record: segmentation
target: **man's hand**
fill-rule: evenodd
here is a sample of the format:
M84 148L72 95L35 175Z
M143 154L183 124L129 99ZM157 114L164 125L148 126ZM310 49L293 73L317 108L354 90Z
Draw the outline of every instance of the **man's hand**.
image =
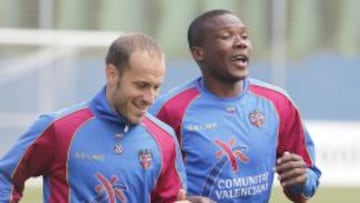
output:
M277 169L275 169L279 176L278 178L280 182L283 187L288 186L299 185L301 186L305 184L307 179L306 166L306 164L301 156L286 151L281 157L277 159L276 168Z
M186 197L186 193L185 190L181 189L180 188L180 192L179 190L177 201L174 202L177 203L217 203L206 197L198 196L190 196Z

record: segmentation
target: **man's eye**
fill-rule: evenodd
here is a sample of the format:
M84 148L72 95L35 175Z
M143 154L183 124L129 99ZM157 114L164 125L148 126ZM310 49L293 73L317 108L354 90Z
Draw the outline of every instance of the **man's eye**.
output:
M232 36L229 34L224 34L219 36L221 37L219 38L224 39L228 39Z
M158 85L154 86L155 91L156 90L159 90L160 89L160 85Z
M144 83L138 83L135 85L139 88L145 88L146 86L146 84Z

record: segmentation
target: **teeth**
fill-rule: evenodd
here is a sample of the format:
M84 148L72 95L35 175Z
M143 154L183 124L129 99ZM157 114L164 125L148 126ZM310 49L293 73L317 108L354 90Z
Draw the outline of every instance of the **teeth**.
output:
M242 62L246 62L247 60L247 58L246 57L241 55L238 55L233 57L232 56L233 60L241 60Z

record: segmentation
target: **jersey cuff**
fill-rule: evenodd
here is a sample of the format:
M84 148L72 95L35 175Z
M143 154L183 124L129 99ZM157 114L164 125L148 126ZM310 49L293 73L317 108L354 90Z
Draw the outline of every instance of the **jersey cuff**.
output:
M301 186L301 185L292 186L290 189L291 193L294 194L300 194L304 195L307 199L311 198L314 194L318 185L317 177L315 173L310 169L308 168L306 172L307 172L307 179L305 184Z

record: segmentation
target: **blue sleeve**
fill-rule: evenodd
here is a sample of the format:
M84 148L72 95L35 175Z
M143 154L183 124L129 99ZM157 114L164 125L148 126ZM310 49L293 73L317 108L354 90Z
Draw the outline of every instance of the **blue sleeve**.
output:
M43 116L38 119L28 130L28 131L21 136L15 144L0 160L0 202L10 202L10 200L15 201L19 201L22 195L24 184L27 179L36 174L31 174L31 170L24 165L20 167L20 163L28 160L24 160L25 153L29 153L28 149L36 140L51 122L50 117ZM15 181L14 175L15 173L20 174ZM32 154L28 154L30 158ZM32 170L35 166L32 166Z
M294 198L289 198L293 200L299 198L295 196L301 195L306 199L310 199L315 193L318 187L319 183L320 171L316 168L308 168L307 171L307 180L304 186L293 186L290 188L289 189L292 197Z
M307 179L305 185L299 186L294 186L290 188L290 193L291 193L297 197L300 193L304 198L309 199L314 195L319 185L319 181L321 174L321 172L319 168L315 165L316 163L315 146L310 136L309 132L305 128L306 147L311 157L312 161L312 166L308 167L306 172L307 174Z
M288 188L283 188L285 189L285 193L288 197L288 198L292 200L303 199L310 199L315 193L319 185L319 180L321 175L321 171L320 170L316 165L315 145L307 129L305 128L304 127L305 138L305 142L306 150L309 154L311 159L311 165L306 169L307 177L306 183L303 185L292 186Z
M312 197L314 195L317 188L319 184L319 180L321 172L316 168L315 167L313 168L308 168L307 171L307 180L305 185L303 188L303 189L302 193L308 198Z
M303 187L302 191L302 195L303 193L307 199L308 198L312 197L315 193L319 185L319 181L321 174L321 173L320 169L316 166L316 162L315 145L307 129L305 128L306 147L309 152L311 156L312 162L313 164L309 167L307 169L307 179L306 183Z

